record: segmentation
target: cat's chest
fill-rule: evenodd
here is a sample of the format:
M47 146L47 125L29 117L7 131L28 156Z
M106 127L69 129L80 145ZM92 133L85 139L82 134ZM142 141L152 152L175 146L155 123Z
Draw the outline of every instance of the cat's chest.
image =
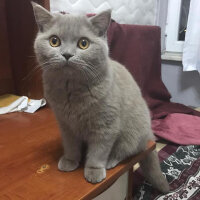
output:
M66 83L64 81L54 80L52 82L48 81L49 82L45 82L44 87L44 91L45 97L52 106L56 105L60 105L64 103L67 100L68 92L66 88Z
M51 102L51 107L53 108L54 112L57 116L58 120L59 120L63 121L66 126L71 127L69 128L75 132L73 133L78 133L82 132L83 129L85 134L90 126L90 121L93 110L90 106L88 102L87 103L84 101L80 99L75 101L72 100L74 99L70 97L69 98L70 94L67 94L65 97L64 94L60 100L59 100Z
M60 116L66 120L74 123L78 122L79 123L83 121L83 120L87 120L89 114L88 113L90 106L93 103L91 98L89 97L91 96L85 96L84 98L83 91L74 89L72 89L69 82L65 81L56 81L56 80L53 82L49 82L45 85L44 86L45 96L48 101L56 114Z

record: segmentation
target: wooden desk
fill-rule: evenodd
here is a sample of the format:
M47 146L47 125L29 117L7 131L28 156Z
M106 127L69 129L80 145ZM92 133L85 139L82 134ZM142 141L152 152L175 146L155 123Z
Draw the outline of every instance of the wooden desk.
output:
M119 178L124 172L129 171L129 188L127 196L129 200L132 193L132 175L133 173L132 166L139 161L144 158L146 154L155 148L155 143L151 141L148 144L147 150L125 161L113 169L107 171L107 177L103 182L94 185L85 181L83 174L83 168L80 168L72 172L60 172L57 168L58 159L62 154L62 147L58 127L53 114L49 108L43 108L34 114L20 113L13 113L4 115L0 115L0 199L3 200L75 200L80 199L89 200L100 194ZM47 168L43 170L41 167L45 164Z

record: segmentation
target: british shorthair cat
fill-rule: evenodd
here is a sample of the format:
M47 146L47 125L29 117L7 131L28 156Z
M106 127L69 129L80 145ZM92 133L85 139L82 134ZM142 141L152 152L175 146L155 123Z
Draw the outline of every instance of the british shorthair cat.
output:
M52 14L41 6L32 2L35 18L39 28L34 45L35 53L38 61L43 70L43 80L44 94L54 112L60 128L64 149L64 153L57 164L60 171L71 171L76 169L79 165L82 155L82 145L85 144L87 148L85 158L84 175L87 181L94 183L99 182L106 178L106 170L114 167L123 160L142 151L146 148L148 140L155 140L151 128L151 121L149 111L147 105L142 96L140 89L131 75L124 66L109 57L109 51L106 38L106 32L110 22L112 12L108 10L89 18L83 15L61 14ZM165 193L169 191L169 186L161 171L158 159L157 152L153 150L140 164L146 178L155 188Z

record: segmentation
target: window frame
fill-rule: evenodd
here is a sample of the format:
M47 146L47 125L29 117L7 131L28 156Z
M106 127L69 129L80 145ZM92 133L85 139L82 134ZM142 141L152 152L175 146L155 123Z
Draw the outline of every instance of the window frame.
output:
M165 40L165 51L175 53L182 53L183 49L184 41L178 41L179 22L181 11L181 6L182 0L168 0L168 8L166 25Z

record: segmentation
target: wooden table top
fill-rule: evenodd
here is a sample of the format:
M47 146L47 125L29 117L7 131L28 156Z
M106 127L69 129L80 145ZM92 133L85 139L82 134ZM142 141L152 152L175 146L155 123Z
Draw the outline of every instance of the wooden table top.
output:
M60 172L57 168L58 159L62 154L62 147L58 127L53 114L49 108L43 108L33 114L23 113L13 113L2 115L0 115L0 199L3 200L65 200L90 199L98 195L106 189L118 178L146 155L147 153L155 148L155 142L149 141L147 150L125 161L113 169L107 171L107 177L103 182L96 184L90 184L84 179L83 172L83 168L79 168L72 172Z

